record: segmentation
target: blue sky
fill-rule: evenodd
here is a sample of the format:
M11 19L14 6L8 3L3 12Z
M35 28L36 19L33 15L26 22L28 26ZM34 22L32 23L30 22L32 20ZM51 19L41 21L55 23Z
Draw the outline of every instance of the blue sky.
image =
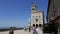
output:
M9 27L13 26L18 27L23 26L28 24L28 18L30 18L31 8L32 3L34 3L37 5L37 10L43 10L44 11L44 15L45 17L43 18L46 18L46 14L47 10L48 0L37 0L34 2L34 0L0 0L0 27ZM46 22L46 19L45 20Z

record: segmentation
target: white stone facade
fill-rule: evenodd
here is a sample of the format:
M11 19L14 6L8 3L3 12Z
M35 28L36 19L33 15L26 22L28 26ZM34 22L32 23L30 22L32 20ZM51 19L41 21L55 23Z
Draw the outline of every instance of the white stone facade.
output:
M36 24L40 25L39 24L43 25L43 13L41 12L34 12L32 13L31 14L31 27L34 23L36 26ZM37 19L37 23L36 21Z
M44 19L43 21L44 18L43 11L37 11L36 9L36 5L34 3L31 8L31 24L30 22L31 25L30 26L36 25L34 26L38 25L39 29L38 33L41 34L43 34L43 29L42 31L43 27L43 25Z

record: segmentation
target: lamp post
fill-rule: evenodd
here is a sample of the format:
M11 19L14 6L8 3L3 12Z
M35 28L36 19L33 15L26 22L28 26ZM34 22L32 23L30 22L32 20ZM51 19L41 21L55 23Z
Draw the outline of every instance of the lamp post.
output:
M28 26L31 26L31 19L29 17L28 22Z
M30 17L28 20L30 21L28 22L29 24L28 23L29 33L31 30L31 22Z

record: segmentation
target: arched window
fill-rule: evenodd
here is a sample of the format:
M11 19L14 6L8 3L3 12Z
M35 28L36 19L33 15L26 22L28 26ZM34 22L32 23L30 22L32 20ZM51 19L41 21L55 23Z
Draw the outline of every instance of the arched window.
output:
M34 16L33 17L34 19Z
M40 19L40 16L39 17Z
M36 22L38 22L38 19L36 19Z

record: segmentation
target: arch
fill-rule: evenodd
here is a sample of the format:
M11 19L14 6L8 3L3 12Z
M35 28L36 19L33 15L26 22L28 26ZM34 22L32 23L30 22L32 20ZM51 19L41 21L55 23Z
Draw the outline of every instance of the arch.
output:
M41 24L39 24L39 27L41 27Z
M38 24L36 24L36 27L38 27Z
M33 24L33 27L35 27L35 24Z

